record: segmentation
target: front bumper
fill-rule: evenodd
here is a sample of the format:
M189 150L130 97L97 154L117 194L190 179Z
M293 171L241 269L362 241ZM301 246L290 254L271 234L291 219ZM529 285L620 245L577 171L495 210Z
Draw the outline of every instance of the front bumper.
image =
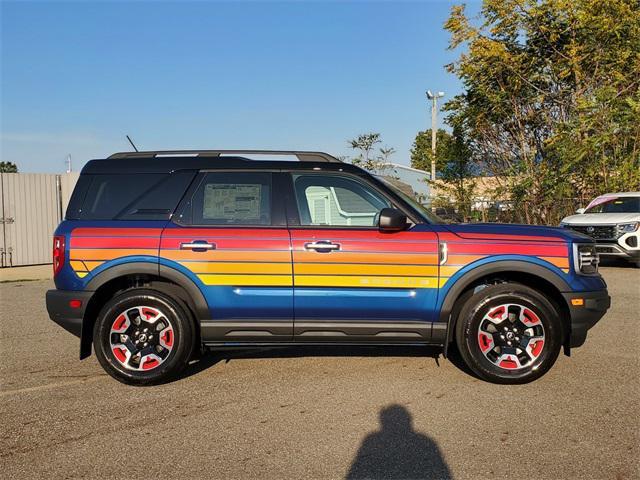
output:
M599 256L606 257L612 257L623 258L629 260L636 261L640 261L640 249L632 248L626 244L620 245L620 242L613 242L596 241L596 250Z
M75 291L53 290L46 291L46 306L50 319L77 337L81 336L84 313L88 302L94 292L88 291ZM70 303L73 300L79 300L81 303L79 307L73 308Z
M566 301L570 311L571 329L568 344L568 346L573 348L581 346L586 340L587 331L595 325L605 314L611 304L611 299L606 289L590 292L568 292L562 294ZM571 300L576 301L580 299L583 301L582 305L574 305Z

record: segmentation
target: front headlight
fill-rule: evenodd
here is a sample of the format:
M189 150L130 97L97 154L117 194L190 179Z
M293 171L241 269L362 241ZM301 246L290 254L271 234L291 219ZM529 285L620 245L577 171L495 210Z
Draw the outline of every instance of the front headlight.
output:
M640 222L633 222L629 223L622 223L617 225L617 230L619 234L621 234L633 232L637 230L640 224Z
M577 273L585 275L592 275L598 273L599 256L596 250L595 244L574 244L573 248L574 260L574 268Z

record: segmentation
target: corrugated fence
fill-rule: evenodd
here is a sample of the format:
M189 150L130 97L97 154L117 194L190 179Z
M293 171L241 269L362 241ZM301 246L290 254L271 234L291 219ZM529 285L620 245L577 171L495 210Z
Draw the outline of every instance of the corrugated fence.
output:
M0 173L0 197L1 201L0 232L0 267L8 267L51 263L52 235L63 216L79 174L75 173L61 174L40 174Z

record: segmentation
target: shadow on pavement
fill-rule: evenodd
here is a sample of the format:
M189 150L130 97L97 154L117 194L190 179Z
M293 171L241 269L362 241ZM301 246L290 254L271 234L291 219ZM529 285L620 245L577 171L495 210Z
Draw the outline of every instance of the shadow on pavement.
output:
M397 357L432 358L439 367L441 361L447 361L442 356L442 348L435 346L355 346L351 345L339 346L301 346L238 348L222 350L216 350L203 353L200 359L189 364L182 374L172 381L179 381L202 372L219 363L227 363L233 360L246 359L302 358L307 357ZM466 366L454 346L449 351L449 361L460 370L469 375L475 377L472 371Z
M436 442L428 436L413 429L411 413L402 405L392 405L380 410L380 430L371 433L364 439L346 477L347 480L364 479L433 479L444 480L453 478Z

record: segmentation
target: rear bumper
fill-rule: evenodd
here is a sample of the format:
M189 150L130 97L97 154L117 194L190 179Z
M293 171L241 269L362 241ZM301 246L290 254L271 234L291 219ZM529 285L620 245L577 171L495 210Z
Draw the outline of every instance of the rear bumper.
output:
M81 336L83 317L88 301L94 292L80 291L48 290L46 293L46 306L50 319L77 337ZM82 303L79 307L75 308L70 305L71 300L78 300Z
M568 345L570 347L580 347L586 340L587 331L595 325L605 314L611 304L611 299L606 289L592 292L574 292L562 293L570 309L571 330ZM573 305L572 300L583 299L583 305Z

